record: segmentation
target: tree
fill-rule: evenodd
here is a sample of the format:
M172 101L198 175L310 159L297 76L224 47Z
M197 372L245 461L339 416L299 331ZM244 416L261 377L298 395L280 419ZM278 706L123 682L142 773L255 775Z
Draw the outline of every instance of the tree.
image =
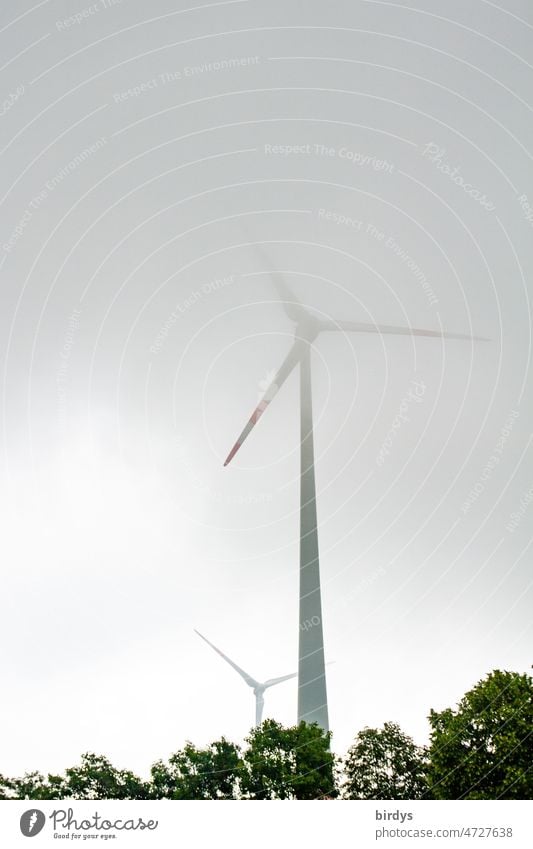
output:
M131 772L127 770L117 770L105 756L100 756L90 753L85 753L81 759L81 765L66 769L65 785L63 798L86 799L145 799L150 798L149 786Z
M223 738L204 749L197 748L189 741L183 749L172 755L166 765L163 761L156 762L151 768L151 793L154 798L185 799L238 799L238 782L241 766L240 751L238 746Z
M8 799L15 798L15 793L13 783L13 781L4 777L4 776L0 774L0 800L4 800Z
M533 761L533 681L529 675L495 670L464 695L456 710L448 709L430 714L431 734L429 780L432 796L439 799L533 799L533 774L531 766Z
M64 780L61 776L49 775L46 777L40 773L36 771L27 773L22 777L9 780L6 782L11 789L11 794L9 798L38 800L49 799L60 799L64 797L65 793L65 784Z
M258 727L254 728L246 739L247 747L243 756L244 767L241 780L243 795L250 799L314 799L337 796L335 784L335 756L329 751L330 735L315 724L302 723L286 729L272 719L267 719Z
M410 800L422 798L427 790L425 774L425 750L415 744L412 738L403 733L399 726L393 723L385 723L382 729L366 728L358 734L344 761L345 780L344 796L349 799Z

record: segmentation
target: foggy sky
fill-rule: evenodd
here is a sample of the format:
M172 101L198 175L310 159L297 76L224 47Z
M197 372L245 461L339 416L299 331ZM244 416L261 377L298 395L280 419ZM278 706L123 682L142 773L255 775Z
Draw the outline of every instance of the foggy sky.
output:
M92 750L140 772L190 739L201 745L221 735L241 740L253 723L253 697L241 680L193 632L194 626L255 677L264 679L297 669L298 458L298 375L293 373L230 468L223 461L290 346L294 334L268 273L280 269L298 300L323 317L445 330L490 338L488 343L324 333L313 347L313 382L318 518L330 715L334 749L342 752L362 727L395 720L420 743L426 741L428 709L450 707L491 668L525 671L531 664L531 306L533 171L531 10L525 0L468 3L297 2L143 3L132 0L78 4L55 0L32 6L25 1L0 9L2 48L0 310L2 361L1 539L3 680L0 773L61 770ZM288 724L296 720L296 684L290 681L266 693L265 714Z

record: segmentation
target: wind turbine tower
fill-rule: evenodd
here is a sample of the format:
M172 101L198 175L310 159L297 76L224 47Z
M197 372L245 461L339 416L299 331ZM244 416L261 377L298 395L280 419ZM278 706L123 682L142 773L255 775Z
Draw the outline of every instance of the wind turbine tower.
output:
M295 367L299 365L300 463L299 644L298 675L298 721L314 722L327 731L329 727L324 651L314 461L311 365L311 348L322 332L374 334L380 336L389 334L413 337L427 337L472 341L481 337L430 330L380 324L318 318L300 303L289 288L280 272L272 270L271 277L287 317L294 324L294 338L291 348L227 457L224 467L230 463ZM254 248L261 253L261 243L256 243ZM313 627L305 627L308 622L313 622Z

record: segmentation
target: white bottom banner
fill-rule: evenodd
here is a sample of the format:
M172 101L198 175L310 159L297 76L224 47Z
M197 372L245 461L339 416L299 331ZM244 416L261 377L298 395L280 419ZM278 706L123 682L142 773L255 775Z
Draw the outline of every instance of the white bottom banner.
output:
M35 804L17 800L0 803L0 846L4 849L28 845L28 840L35 838L35 846L63 845L68 841L79 845L169 847L218 847L232 849L269 849L287 846L289 839L297 848L315 846L363 849L367 847L417 847L490 846L505 849L531 849L533 845L533 804L527 801L442 801L383 803L368 801L343 801L329 806L317 801L286 802L158 801L40 801Z

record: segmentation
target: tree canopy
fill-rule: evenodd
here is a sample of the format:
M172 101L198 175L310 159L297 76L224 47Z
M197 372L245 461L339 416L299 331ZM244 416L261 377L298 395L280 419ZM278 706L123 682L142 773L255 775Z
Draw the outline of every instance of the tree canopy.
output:
M239 747L223 738L204 749L197 748L190 742L181 750L170 756L168 763L157 761L151 768L151 779L152 798L189 799L238 799L238 783L241 773L242 765Z
M531 799L533 794L533 681L529 675L495 670L464 695L455 711L449 708L439 712L431 711L429 719L431 727L431 743L429 751L429 783L434 799Z
M403 732L397 724L388 722L380 729L366 728L358 734L353 745L349 750L344 765L345 778L344 793L346 798L354 799L399 800L423 798L427 791L425 750L415 744L413 740Z
M303 723L286 729L274 720L268 719L259 727L252 730L246 740L248 745L243 757L244 767L241 781L244 797L252 799L314 799L336 795L335 778L335 756L329 751L330 735L314 724Z
M251 731L240 746L223 737L201 749L190 742L164 760L155 761L146 781L127 769L117 769L105 755L83 754L80 763L66 769L62 776L30 771L20 778L0 777L0 799L218 799L222 800L333 799L411 800L422 798L447 799L533 799L533 681L529 675L495 670L465 694L455 709L432 710L429 717L431 736L428 749L419 746L393 722L386 722L382 728L366 728L359 732L343 761L330 752L331 735L314 724L301 723L287 728L269 718Z

